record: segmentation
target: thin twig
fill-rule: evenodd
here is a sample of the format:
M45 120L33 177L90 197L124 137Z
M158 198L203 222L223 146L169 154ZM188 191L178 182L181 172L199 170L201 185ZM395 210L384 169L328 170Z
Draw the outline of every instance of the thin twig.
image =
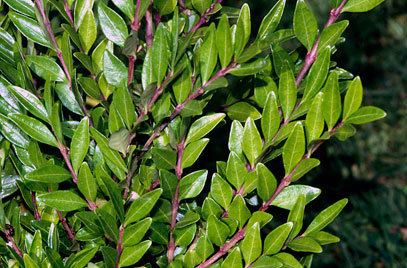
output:
M11 225L7 224L6 223L4 231L0 231L0 235L3 240L8 244L6 245L10 247L21 257L23 257L23 254L21 250L16 243L13 237L14 232L14 228Z
M69 240L73 242L75 241L75 232L68 223L65 217L62 216L62 212L58 211L57 212L58 216L61 223L66 233Z
M221 0L216 0L215 2L211 4L211 5L202 15L197 23L191 28L189 32L192 33L196 32L202 25L208 21L211 14L214 10L217 4L219 4L223 1Z
M119 229L119 236L116 249L117 252L116 263L115 267L118 268L120 268L120 259L123 249L123 244L124 227L121 225Z
M74 25L74 21L71 9L70 8L69 4L67 0L64 0L64 5L65 11L69 19L69 21L72 27L76 27Z
M33 207L34 216L35 220L39 221L40 219L41 221L41 216L38 211L37 201L36 200L36 196L35 192L31 192L31 199Z
M131 29L136 32L139 30L140 26L140 18L139 14L140 12L141 0L137 0L136 4L135 13L133 21L131 25Z
M146 19L146 43L148 48L150 48L152 45L154 36L153 31L153 20L150 6L147 10L145 15Z

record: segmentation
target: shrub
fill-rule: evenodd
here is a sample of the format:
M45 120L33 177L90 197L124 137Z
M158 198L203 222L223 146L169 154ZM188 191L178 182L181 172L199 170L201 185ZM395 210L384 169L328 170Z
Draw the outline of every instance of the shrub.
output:
M0 52L0 101L2 196L0 219L2 260L4 265L28 267L121 267L139 265L167 267L243 267L293 267L311 266L313 253L321 253L323 245L338 242L339 238L322 230L341 212L348 199L342 199L323 210L309 223L303 223L305 206L320 194L320 189L295 182L320 163L312 154L331 136L343 141L355 134L355 125L364 124L386 116L381 109L370 106L361 107L363 92L361 80L340 68L329 59L342 39L341 35L348 25L347 21L337 21L342 12L367 12L384 0L335 0L328 20L320 34L315 16L304 0L298 0L293 17L293 29L277 29L285 7L285 0L279 0L264 18L256 35L252 34L249 5L245 4L239 9L221 6L221 0L163 1L136 0L106 1L79 0L75 1L4 0ZM220 124L230 125L227 162L206 158L216 170L209 180L208 170L200 169L196 162L210 142L207 135ZM275 221L270 213L273 207L288 211Z

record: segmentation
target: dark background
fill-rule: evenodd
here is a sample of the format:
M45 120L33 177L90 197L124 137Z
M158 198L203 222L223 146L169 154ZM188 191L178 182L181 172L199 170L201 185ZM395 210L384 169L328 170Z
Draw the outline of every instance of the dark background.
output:
M385 110L388 114L386 118L359 128L356 135L345 142L332 141L324 145L317 156L321 161L321 165L302 182L322 189L322 194L308 210L325 207L332 202L347 196L351 202L337 220L331 225L330 231L342 238L340 244L325 247L324 253L314 256L314 267L407 267L407 209L406 164L407 154L406 143L407 135L406 104L407 72L407 0L387 0L382 5L367 13L347 13L342 15L340 19L348 19L350 24L344 35L346 42L338 46L338 50L332 58L339 66L362 78L365 90L364 105L375 105ZM262 18L274 4L276 0L253 0L249 1L225 1L227 5L238 7L245 2L249 3L256 31ZM327 19L330 8L330 0L307 0L318 18L320 29ZM287 26L291 24L295 1L288 1L282 24ZM216 135L223 135L227 140L226 129Z

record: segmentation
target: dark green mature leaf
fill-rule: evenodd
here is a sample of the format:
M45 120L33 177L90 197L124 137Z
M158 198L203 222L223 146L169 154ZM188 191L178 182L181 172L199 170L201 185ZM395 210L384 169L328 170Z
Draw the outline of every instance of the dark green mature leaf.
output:
M145 235L150 226L152 222L152 218L146 218L132 225L126 227L124 232L123 239L123 243L124 247L127 247L135 245L139 243Z
M192 74L191 67L187 66L181 76L177 79L173 85L173 90L175 98L178 104L181 103L186 100L186 99L190 93L192 88Z
M318 33L318 28L317 21L314 15L304 0L298 0L296 6L294 16L294 32L299 41L308 49L306 50L311 50Z
M72 138L70 149L70 156L72 165L75 172L77 173L88 151L89 146L90 142L89 125L89 119L88 117L84 117L76 129Z
M283 113L285 121L286 120L290 117L292 112L294 109L296 103L297 97L297 92L296 88L294 75L290 69L286 68L280 75L279 86L278 91L278 95L281 106Z
M26 174L25 178L28 180L37 182L50 183L60 183L67 180L71 178L71 175L69 171L62 167L55 165L45 165L27 174Z
M361 82L360 77L356 77L350 84L345 96L343 108L343 120L345 121L350 116L358 110L361 104L363 96L363 87Z
M74 94L71 90L68 84L64 83L59 83L55 86L55 90L59 98L64 106L74 113L78 114L79 115L83 115L83 112Z
M228 159L226 169L226 177L229 182L236 188L234 189L240 189L244 182L245 176L247 172L245 164L239 157L235 152L231 152Z
M180 186L180 199L183 200L181 199L193 198L200 194L201 190L202 191L205 184L208 172L207 170L200 170L189 174L181 179Z
M386 111L385 113L382 109L372 106L364 106L366 107L361 107L361 108L351 115L347 121L347 123L352 124L365 124L385 117L386 115Z
M344 124L344 125L337 129L335 133L335 137L336 137L341 141L343 141L353 136L356 132L356 131L355 127L349 124Z
M49 57L45 56L35 56L31 55L26 58L27 63L34 72L39 76L45 80L57 81L62 82L66 81L66 77L61 67L54 61Z
M157 82L158 86L161 85L166 73L170 60L171 54L168 42L166 29L163 24L159 24L157 29L155 33L152 49L152 61L154 64L153 71L153 75Z
M326 28L322 31L321 36L320 42L318 47L318 51L322 50L328 46L332 48L338 41L340 37L349 24L349 21L345 20L341 21L333 24Z
M129 247L125 247L121 256L120 261L120 266L123 267L130 266L138 262L151 246L152 242L148 240L142 242L135 246Z
M259 223L256 223L250 227L246 232L246 233L245 237L241 243L240 247L242 251L243 257L247 266L253 262L261 255L262 251L262 242L260 234L260 228Z
M242 148L244 153L248 159L251 165L253 166L257 157L259 157L262 151L262 146L263 146L261 137L254 122L252 118L248 118L246 121L244 129L243 134Z
M372 9L381 4L385 0L349 0L345 5L342 11L343 12L366 12Z
M338 78L338 74L336 72L332 72L329 77L323 91L324 95L322 106L322 112L329 131L333 128L337 122L340 116L342 108L341 102L341 98L339 90Z
M219 175L215 173L212 178L210 193L213 199L226 210L227 210L232 200L233 196L233 190L229 184Z
M306 236L317 232L321 230L333 221L339 214L346 205L348 201L349 200L345 198L337 202L320 212L314 219L310 224L303 234L303 236Z
M83 267L87 265L92 259L96 253L99 249L99 248L97 245L96 247L92 247L86 248L82 250L75 254L71 260L70 264L72 264L68 267Z
M213 243L218 246L222 246L226 240L230 231L227 225L213 215L210 215L208 219L207 224L208 236L212 243Z
M9 114L8 117L24 132L29 136L38 141L52 146L58 147L58 143L53 135L47 127L39 121L35 119L25 115L21 114Z
M182 167L185 168L192 166L197 160L205 148L209 141L209 139L205 138L203 138L203 139L193 142L187 145L184 152L182 160Z
M99 2L98 7L99 23L103 32L107 39L120 46L124 46L125 41L128 35L128 30L126 24L122 18L113 10L106 6L103 2Z
M114 102L121 117L128 128L130 130L132 126L135 121L136 116L135 113L135 108L133 102L132 97L129 91L126 87L118 87L114 93L113 102Z
M250 37L251 31L251 26L250 9L247 3L245 3L241 8L237 22L234 39L235 41L235 58L239 57L243 51Z
M34 4L32 1L28 0L5 0L4 2L11 8L16 11L22 14L30 17L35 18L35 13Z
M276 96L274 92L270 92L267 97L267 98L262 115L261 122L261 126L265 141L268 143L272 141L278 130L280 125L280 115L278 109L277 100Z
M18 126L13 123L9 121L6 117L1 114L0 115L0 131L4 137L12 143L22 148L27 148L29 145L30 139L17 127Z
M125 225L126 226L143 218L148 215L158 200L158 199L162 193L162 189L157 189L155 190L147 193L138 198L132 203L125 216L124 226Z
M202 138L203 137L216 127L216 126L225 116L225 114L221 113L218 113L210 115L201 117L192 124L189 130L185 143L186 144L196 141Z
M305 139L304 132L302 124L299 121L295 126L284 145L282 154L285 171L286 175L290 174L303 157L305 152Z
M60 190L52 192L43 194L39 194L37 197L38 201L43 203L48 206L56 209L60 211L72 211L77 210L84 207L87 207L87 203L81 198L76 194L71 191L63 190Z
M263 19L260 25L259 30L257 36L258 39L262 41L266 41L270 39L270 37L272 34L276 29L281 19L285 6L286 0L279 0L268 13Z
M291 210L294 205L299 195L305 195L306 203L308 203L313 200L321 193L320 189L309 186L303 185L293 185L286 187L276 198L273 202L272 205L282 208L286 209Z
M281 225L276 228L268 234L264 241L264 249L263 254L266 255L273 255L279 252L283 246L290 233L293 226L293 222L288 222L286 223Z
M322 133L324 128L323 107L323 100L324 96L322 92L319 92L315 97L310 107L306 117L305 124L306 133L308 144L314 141L320 137Z
M264 164L260 163L258 163L256 168L257 176L257 192L259 196L264 202L268 201L273 194L276 188L277 184L277 182L274 176L271 172Z
M238 102L226 108L227 114L232 120L237 120L241 122L245 122L249 117L253 119L254 120L261 118L261 115L255 107L246 102Z
M232 60L233 54L234 49L233 48L232 38L228 18L226 14L223 14L219 22L216 32L216 47L218 52L219 58L222 68L226 68Z
M172 149L156 147L152 149L152 153L154 157L154 162L159 169L166 169L171 170L169 169L174 169L176 165L176 152Z
M293 250L299 252L303 252L320 253L322 252L322 248L321 247L314 239L307 237L300 237L296 239L295 239L288 244L288 247Z
M96 181L92 174L91 170L86 162L83 162L81 166L78 176L78 188L81 193L88 199L92 201L95 201L97 193L97 186Z
M48 113L41 101L32 93L26 90L16 86L11 86L7 89L9 89L11 93L12 93L25 109L26 109L31 113L41 119L45 121L48 121Z
M244 63L240 64L231 71L229 73L235 76L246 76L253 75L259 73L264 70L264 69L267 65L269 63L266 59L262 58L261 58L249 63Z
M204 84L210 79L216 65L217 61L217 57L218 53L216 47L216 40L215 27L212 23L210 27L209 27L207 35L198 52L200 71L201 76L202 80L202 84Z
M154 1L154 6L160 11L160 15L167 15L173 12L176 6L177 2L176 0L157 0L159 1Z
M314 64L313 64L307 77L304 93L303 102L307 100L312 99L319 91L323 85L325 81L328 74L330 59L331 50L328 46L320 52L318 57Z
M108 83L116 87L123 87L126 85L127 81L127 69L125 65L111 52L107 49L104 54L104 67L103 71L105 76Z
M30 40L43 46L51 48L52 47L50 42L49 41L47 36L38 23L34 20L30 18L20 14L13 12L9 12L8 15L11 20L13 23L22 34Z

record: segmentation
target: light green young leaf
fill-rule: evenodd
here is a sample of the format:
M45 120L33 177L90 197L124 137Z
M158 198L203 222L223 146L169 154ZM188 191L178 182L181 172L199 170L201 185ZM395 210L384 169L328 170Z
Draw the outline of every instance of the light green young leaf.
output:
M96 180L93 176L91 171L87 163L85 161L81 166L78 176L78 188L81 193L88 199L92 201L96 200L97 191L97 187Z
M167 15L173 12L177 4L177 1L175 0L157 0L155 2L154 0L154 5L159 11L161 16L162 15Z
M192 166L197 160L205 148L209 141L209 139L205 138L202 139L194 142L193 142L187 145L184 152L182 160L182 167L185 168Z
M287 67L280 75L278 92L278 96L281 104L282 112L283 110L284 119L286 120L290 117L292 112L293 112L296 102L297 98L297 91L295 83L295 79L293 74L291 70ZM287 63L284 64L287 65Z
M125 247L121 256L120 261L120 267L124 267L133 265L139 261L147 251L150 247L152 243L150 240L147 240L142 242L135 246L129 247Z
M294 14L294 20L293 22L294 32L299 41L306 47L309 52L313 45L318 33L318 28L317 21L314 15L304 0L298 0L296 6Z
M293 207L290 211L287 221L293 223L293 227L290 233L288 240L291 240L297 236L301 230L303 225L304 212L306 203L306 200L304 195L299 195Z
M234 45L235 49L235 58L239 57L243 51L250 37L251 31L251 25L250 10L249 6L246 2L241 8L237 22L236 30L234 35L235 43Z
M219 22L216 32L216 45L219 57L219 58L222 68L226 68L228 66L232 59L233 55L233 45L231 35L230 27L227 15L223 14Z
M236 153L232 151L229 155L226 168L226 177L229 182L238 190L242 186L244 182L245 176L247 172L245 164L239 157Z
M201 76L203 85L210 79L215 67L216 67L218 53L216 47L215 25L211 23L211 25L207 31L207 34L205 40L199 49L198 54L199 61L200 71Z
M255 107L246 102L237 102L226 109L228 116L233 120L237 120L241 122L245 122L249 117L253 119L254 120L261 118L261 115Z
M344 199L340 200L325 209L318 214L310 224L303 234L302 236L306 236L317 232L321 230L331 223L339 214L346 205L348 203L348 199Z
M271 172L264 164L260 163L258 163L256 168L257 176L257 192L260 198L265 202L267 202L274 193L275 190L277 185L277 182L274 176Z
M131 205L126 214L125 217L124 225L127 226L132 223L140 220L147 216L154 206L162 193L162 189L157 189L143 195L135 200Z
M267 41L274 32L276 29L281 19L282 15L284 11L286 0L279 0L268 13L263 19L260 25L257 37L260 41Z
M244 153L248 159L251 165L253 166L257 157L259 157L262 151L262 141L261 137L253 120L254 119L248 118L246 121L244 129L243 134L242 148Z
M186 144L196 141L202 138L203 137L216 127L216 126L225 116L225 114L221 113L218 113L210 115L201 117L192 124L189 130L185 143Z
M64 73L61 67L54 61L49 57L45 56L40 56L30 55L26 57L26 59L27 63L34 72L39 76L45 80L57 81L62 82L66 81L66 78Z
M67 180L71 178L71 175L69 171L62 167L55 165L45 165L31 172L26 174L25 178L30 181L46 183L60 183Z
M350 116L358 110L362 102L363 96L363 88L362 83L360 79L360 77L356 77L350 84L345 96L343 108L343 121L346 121L349 117Z
M175 82L173 85L173 90L175 98L178 104L179 104L186 100L190 93L193 85L192 84L192 76L191 67L187 66L184 71L181 75Z
M52 208L54 208L60 211L68 211L66 212L77 210L84 207L87 207L87 203L81 198L76 194L71 191L63 190L60 190L52 192L43 194L39 194L37 197L38 201Z
M136 116L135 112L135 108L133 102L132 97L127 87L118 87L114 93L113 97L113 101L115 104L119 113L119 114L125 123L129 130L132 126L135 121Z
M221 268L232 268L230 267L237 268L243 268L242 261L242 257L241 252L239 247L236 247L231 251L230 252L222 263L221 266Z
M75 172L77 173L87 153L89 146L90 141L89 126L89 119L88 117L84 117L76 129L72 138L70 149L70 156L72 165Z
M264 241L264 249L263 254L266 255L273 255L279 252L283 246L291 231L293 226L293 222L288 222L286 223L281 225L276 228L268 234Z
M282 252L283 253L279 253L273 257L277 258L280 262L282 262L283 263L283 267L298 268L303 268L303 266L295 257L288 253Z
M385 0L349 0L345 5L342 11L343 12L365 12L369 11L382 3Z
M29 0L4 0L5 3L12 9L24 15L28 16L32 18L35 18L35 7L33 2Z
M251 212L250 211L247 207L244 198L240 195L236 195L231 204L229 208L229 217L239 222L239 228L242 228L250 217L251 216Z
M307 77L304 92L303 103L307 100L311 99L319 92L325 81L327 77L329 69L331 49L329 47L325 47L320 53L317 59L314 64L313 64Z
M210 6L212 2L211 0L193 0L191 1L194 8L195 9L201 14L205 13L205 12Z
M282 268L283 266L283 265L277 258L273 257L265 256L261 256L257 261L253 263L252 268L267 268L271 267L276 268Z
M85 53L89 53L88 52L94 43L96 39L97 35L97 28L93 12L90 9L85 15L82 23L78 31L81 43Z
M324 95L322 106L322 111L324 118L329 130L330 130L334 127L338 120L342 111L341 96L340 96L338 80L338 75L336 72L332 72L329 76L326 84L323 91Z
M21 104L26 109L31 113L41 119L45 121L48 121L48 115L47 111L41 101L32 93L26 90L16 86L9 86L8 89Z
M158 86L161 84L166 74L168 66L170 62L171 53L169 47L166 29L163 24L159 24L157 30L156 30L152 47L152 61L154 65L153 70L153 75L156 79Z
M271 142L274 136L277 132L279 128L280 124L280 115L278 109L277 101L276 96L274 92L270 92L268 95L262 115L261 122L261 126L264 137L266 143Z
M340 241L340 238L336 236L326 232L322 231L308 235L315 240L321 245L325 245L333 243L336 243Z
M349 21L345 20L341 21L333 24L326 28L322 31L321 36L320 42L318 47L318 51L322 50L328 46L331 48L338 42L342 34L349 24Z
M292 171L301 160L305 152L305 139L304 132L302 124L299 121L295 126L284 145L282 154L285 171L286 176Z
M324 122L322 106L324 96L322 92L319 92L315 97L312 102L311 106L308 112L306 117L305 124L307 138L308 144L318 139L322 133L324 128Z
M299 252L322 253L321 252L323 251L320 245L314 239L307 237L300 237L295 239L288 244L288 247L293 250Z
M203 188L205 184L208 173L208 171L206 170L200 170L189 174L181 179L180 186L180 200L186 199L189 198L193 198L199 195L203 189Z
M241 76L245 76L254 75L264 70L269 63L270 62L263 58L261 58L249 63L244 63L240 64L230 71L230 74L240 77Z
M276 198L271 205L273 205L284 209L291 210L293 206L294 206L297 199L300 195L304 195L306 200L306 204L307 204L316 198L321 193L320 189L309 186L303 185L293 185L286 187Z
M213 243L218 246L222 246L226 240L230 232L229 227L215 216L214 215L210 215L208 219L207 224L208 236L212 243Z
M210 193L213 199L226 210L228 209L233 197L233 190L231 187L219 174L215 173L212 178Z
M74 18L75 28L78 29L79 29L87 13L92 10L94 2L94 0L77 0L75 4L74 14Z
M320 161L318 159L312 158L308 158L301 161L291 179L291 182L297 181L299 179L311 170L316 167L320 164Z
M231 152L234 152L239 155L242 153L242 143L243 131L243 127L241 123L239 121L235 120L234 120L231 125L231 128L228 141L228 147Z
M125 41L128 35L128 30L125 21L113 10L106 6L103 2L99 2L98 7L99 23L103 32L107 39L120 46L124 46Z
M379 108L372 106L364 106L351 115L347 121L347 123L352 124L365 124L385 117L386 116L386 112Z
M146 218L132 225L126 227L124 232L123 239L123 243L124 247L127 247L135 245L139 243L140 242L147 232L152 222L152 218Z
M104 57L103 72L108 83L116 87L123 87L126 85L127 81L127 76L128 76L126 67L113 53L108 50L106 50L104 54Z
M50 48L52 48L52 46L47 36L38 23L38 22L30 18L20 14L13 12L9 12L8 15L9 17L13 23L22 34L28 39L43 46Z
M44 124L37 120L26 115L21 114L17 114L9 114L8 117L25 133L32 138L40 142L53 146L58 147L58 143L57 141L51 132Z
M113 3L130 19L134 19L135 9L135 5L132 0L112 0Z
M256 223L250 227L247 231L245 237L241 243L240 247L242 251L243 257L247 266L253 262L261 255L262 251L262 240L260 234L260 228L259 223Z

